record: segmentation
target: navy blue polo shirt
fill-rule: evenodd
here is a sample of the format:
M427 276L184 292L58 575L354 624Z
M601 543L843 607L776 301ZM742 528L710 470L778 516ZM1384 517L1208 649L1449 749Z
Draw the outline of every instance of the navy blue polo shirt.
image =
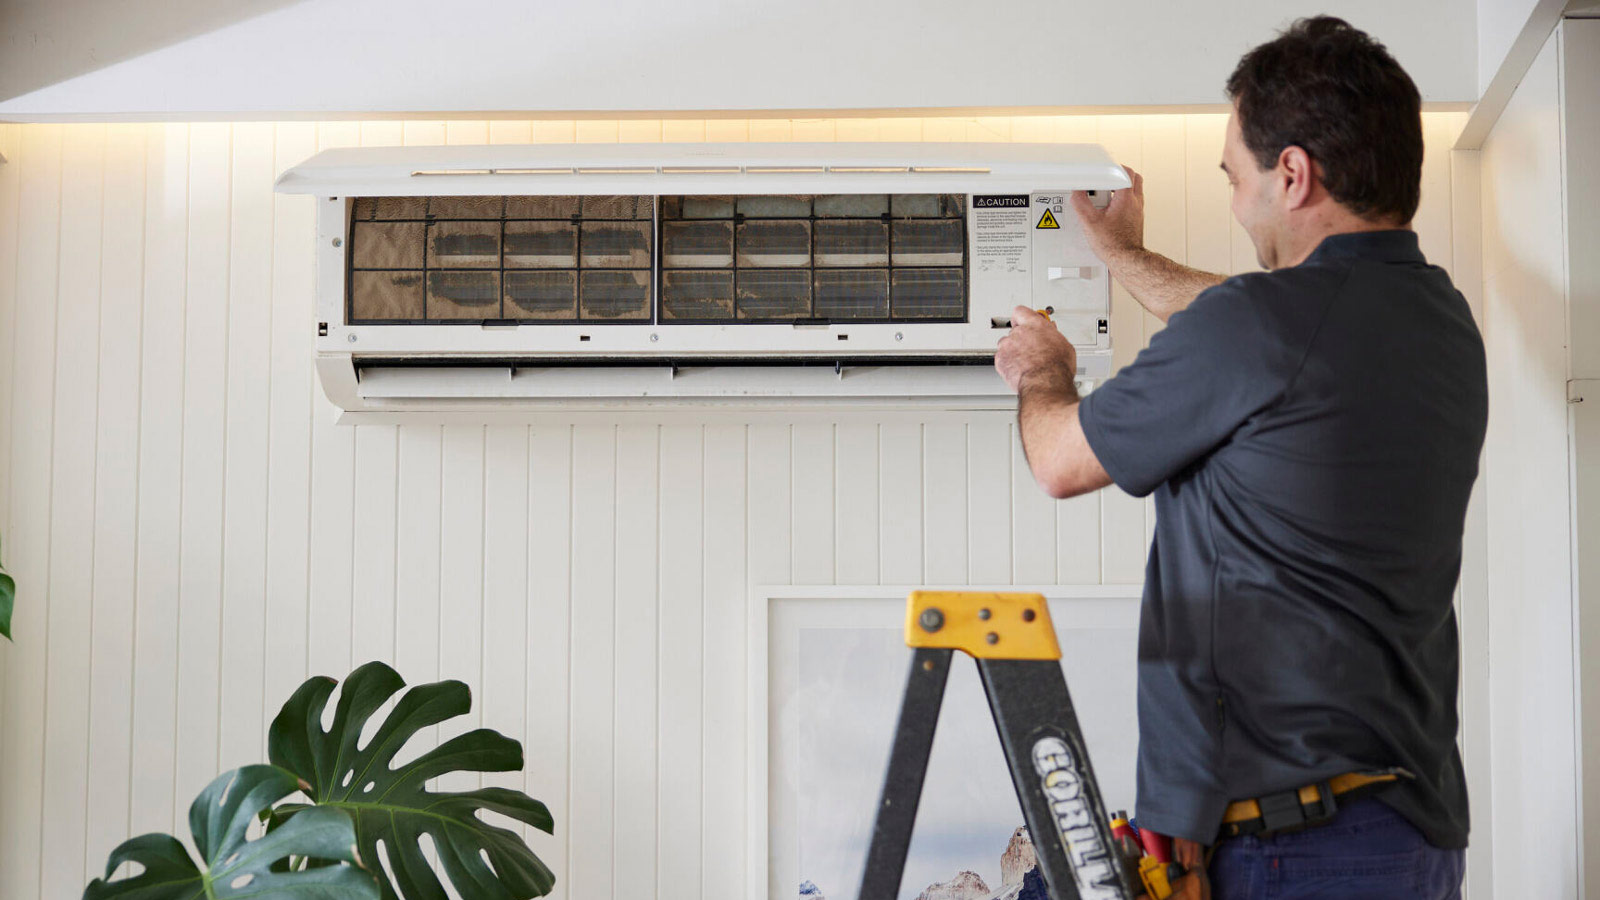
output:
M1443 270L1427 263L1409 229L1331 235L1299 266L1231 277L1176 314L1132 363L1083 400L1079 415L1088 443L1117 486L1138 497L1155 492L1156 526L1148 561L1139 635L1137 813L1143 826L1210 844L1229 801L1295 788L1349 771L1400 766L1416 776L1378 795L1440 847L1465 847L1469 821L1464 775L1457 747L1458 635L1451 599L1459 575L1464 517L1486 429L1487 391L1484 346L1467 304Z

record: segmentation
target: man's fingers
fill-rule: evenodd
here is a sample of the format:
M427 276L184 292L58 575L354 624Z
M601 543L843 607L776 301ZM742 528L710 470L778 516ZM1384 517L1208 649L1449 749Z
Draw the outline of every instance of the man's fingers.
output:
M1020 326L1025 327L1035 325L1045 321L1043 316L1030 307L1020 305L1014 308L1012 320L1013 329Z
M1187 868L1196 868L1203 865L1204 855L1204 849L1199 843L1192 840L1181 838L1174 838L1173 843L1174 858Z
M1070 196L1070 201L1080 220L1086 220L1100 212L1093 205L1086 191L1073 191Z

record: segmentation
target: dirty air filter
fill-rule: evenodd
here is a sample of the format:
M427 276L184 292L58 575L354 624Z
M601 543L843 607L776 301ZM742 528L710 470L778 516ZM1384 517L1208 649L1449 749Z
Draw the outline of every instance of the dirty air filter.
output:
M513 320L538 324L650 321L655 207L653 196L584 196L371 197L354 199L349 235L348 312L352 324L447 324Z
M825 195L661 196L662 321L754 323L796 321L964 321L967 312L966 197L958 194L829 194ZM891 280L904 295L903 302L891 303ZM733 270L730 277L700 270L712 269Z
M968 304L966 197L958 194L829 194L825 195L666 195L366 197L353 200L347 259L348 320L352 324L451 324L494 322L548 324L659 322L663 324L861 321L965 321Z

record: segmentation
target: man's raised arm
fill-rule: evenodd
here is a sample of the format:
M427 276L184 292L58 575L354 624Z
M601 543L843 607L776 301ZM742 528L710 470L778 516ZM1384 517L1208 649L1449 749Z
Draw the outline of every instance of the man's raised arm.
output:
M1085 192L1072 194L1072 203L1091 249L1106 265L1110 273L1144 308L1164 322L1173 314L1185 308L1204 290L1222 282L1227 277L1186 266L1145 248L1143 244L1144 223L1142 177L1131 169L1124 167L1133 182L1133 188L1115 191L1106 209L1095 208Z

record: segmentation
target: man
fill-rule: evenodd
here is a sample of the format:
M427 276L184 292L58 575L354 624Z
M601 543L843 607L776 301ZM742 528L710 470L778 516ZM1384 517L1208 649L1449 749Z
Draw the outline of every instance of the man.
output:
M1155 492L1157 519L1147 570L1139 643L1138 824L1174 837L1181 861L1196 868L1210 847L1209 876L1217 897L1457 897L1469 827L1464 774L1455 744L1458 644L1451 596L1459 573L1464 516L1486 427L1487 393L1483 346L1466 304L1443 271L1426 263L1409 225L1418 203L1422 152L1419 93L1382 45L1337 18L1306 19L1244 57L1226 85L1233 106L1222 156L1235 214L1268 271L1225 278L1181 266L1142 247L1142 179L1098 211L1081 193L1072 199L1092 248L1142 306L1168 323L1132 364L1083 399L1073 389L1073 349L1043 317L1019 307L995 364L1019 396L1019 431L1037 483L1060 499L1114 484L1137 497Z

